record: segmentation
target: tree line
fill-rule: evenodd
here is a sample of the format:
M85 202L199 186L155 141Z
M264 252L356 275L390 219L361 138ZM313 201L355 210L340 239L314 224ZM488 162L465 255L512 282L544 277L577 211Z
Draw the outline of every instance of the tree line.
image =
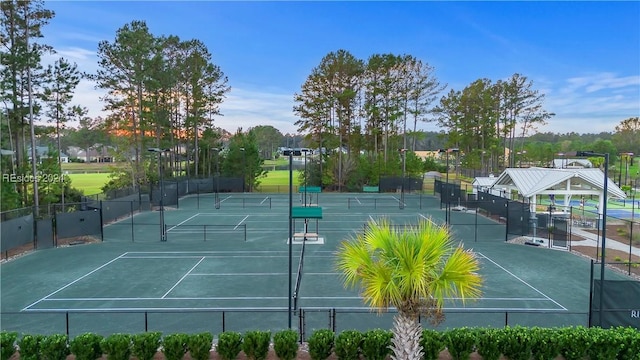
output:
M201 40L153 34L144 21L131 21L117 30L113 39L100 41L97 48L98 68L95 73L82 73L74 63L60 56L50 64L42 64L43 56L57 53L43 38L42 29L56 16L41 0L1 1L0 95L5 105L0 112L0 144L3 151L0 161L2 174L57 173L63 178L60 157L67 139L85 150L97 145L107 147L117 161L110 187L139 186L157 180L160 168L169 176L210 176L217 168L224 176L243 176L249 188L259 183L262 159L273 157L279 146L323 149L313 173L302 175L313 179L315 185L335 184L337 189L344 189L347 184L374 183L380 175L419 174L426 166L416 161L413 151L457 148L462 155L462 166L495 172L504 166L515 165L526 153L527 161L542 162L553 154L576 148L576 143L541 140L539 146L534 144L536 128L546 123L554 114L543 107L544 97L524 75L516 74L505 80L478 79L461 90L449 89L439 81L432 66L412 55L374 54L362 61L346 50L331 51L314 67L293 98L298 134L284 134L268 125L229 133L214 125L220 106L231 89L223 70L214 63L212 53ZM2 180L3 208L36 205L42 202L65 201L65 195L72 192L68 181L46 185L48 198L39 193L38 183L12 183ZM608 143L597 145L613 154L624 151L638 153L638 117L622 120ZM105 92L103 117L90 118L84 105L73 103L73 96L81 79L89 79ZM48 144L51 156L45 161L30 161L37 145ZM171 150L158 167L158 155L146 151L150 147ZM438 124L440 132L421 132L420 125L427 122ZM77 129L69 128L69 121L78 124Z

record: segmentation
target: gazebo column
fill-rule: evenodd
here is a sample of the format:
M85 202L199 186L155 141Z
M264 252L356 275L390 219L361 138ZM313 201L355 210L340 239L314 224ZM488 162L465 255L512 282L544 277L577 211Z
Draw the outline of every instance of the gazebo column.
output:
M536 214L537 200L537 195L533 194L535 195L533 195L529 197L530 210L530 224L532 231L533 236L532 238L534 241L537 235L537 227L538 223Z

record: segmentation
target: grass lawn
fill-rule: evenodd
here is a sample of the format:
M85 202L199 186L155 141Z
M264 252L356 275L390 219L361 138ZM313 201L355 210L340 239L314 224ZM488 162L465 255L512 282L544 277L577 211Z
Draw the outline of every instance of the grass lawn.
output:
M105 173L89 173L67 174L71 180L71 186L78 189L83 191L85 195L90 195L102 193L101 188L108 182L109 178L108 179L109 173L103 172Z
M62 163L62 170L70 173L79 172L110 172L109 166L114 165L113 163Z
M269 186L278 185L289 185L289 170L269 170L266 178L260 178L260 185L265 185ZM300 185L299 176L299 171L293 171L293 185Z

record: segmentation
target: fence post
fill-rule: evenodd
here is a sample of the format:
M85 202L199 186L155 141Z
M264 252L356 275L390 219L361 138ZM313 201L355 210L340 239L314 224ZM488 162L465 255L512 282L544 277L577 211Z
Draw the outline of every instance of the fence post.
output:
M105 241L104 240L104 228L103 215L103 211L102 200L100 200L99 204L100 210L99 214L100 218L100 222L101 226L100 225L101 238L101 242Z
M131 222L131 232L132 242L134 242L135 234L135 230L134 232L135 226L134 222L133 209L133 204L131 204L131 216L130 214Z
M222 332L225 332L226 331L225 316L225 311L222 311Z
M65 313L65 321L66 331L66 335L68 336L70 335L69 330L69 313L67 310Z
M299 309L298 316L299 314L299 341L301 345L304 342L305 338L305 328L304 309Z

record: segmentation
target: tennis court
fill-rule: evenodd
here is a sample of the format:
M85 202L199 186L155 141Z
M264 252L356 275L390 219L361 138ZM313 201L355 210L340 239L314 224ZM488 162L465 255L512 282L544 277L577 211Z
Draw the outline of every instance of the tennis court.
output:
M306 333L318 328L353 329L390 328L392 314L377 315L365 307L356 290L343 289L340 274L334 270L334 251L342 240L362 231L367 223L385 217L398 226L417 223L423 217L442 223L445 215L437 199L423 195L373 194L318 194L315 200L323 210L323 219L307 221L307 232L317 232L319 238L289 245L288 225L289 199L286 194L221 194L218 209L213 196L181 199L178 208L164 210L165 227L161 226L159 211L142 212L104 227L104 242L38 251L2 265L2 329L25 332L48 333L68 331L72 335L88 331L100 333L145 331L184 332L209 331L217 334L223 330L282 329L288 326L290 277L295 297L293 326ZM446 305L447 320L440 327L469 326L502 326L506 323L543 326L586 325L589 302L589 261L565 252L504 243L504 226L482 217L486 226L480 235L468 225L452 226L456 239L477 252L484 282L482 299L464 304L457 299L448 299ZM295 232L305 231L303 220L296 219ZM295 207L300 205L297 193L293 198ZM160 242L162 228L168 241ZM454 216L471 217L475 214L461 213Z

